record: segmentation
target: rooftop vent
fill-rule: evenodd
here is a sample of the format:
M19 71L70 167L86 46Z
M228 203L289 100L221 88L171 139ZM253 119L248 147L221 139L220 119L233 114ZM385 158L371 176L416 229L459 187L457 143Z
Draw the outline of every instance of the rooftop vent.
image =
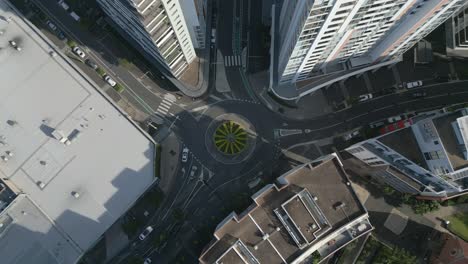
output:
M6 153L9 157L13 157L14 153L13 155L13 152L9 151L6 151Z
M38 181L37 184L40 189L44 189L45 187L46 186L44 182L40 181Z
M8 156L2 156L1 159L5 162L9 160Z
M72 195L73 197L77 199L81 196L80 195L78 192L74 191L73 190Z

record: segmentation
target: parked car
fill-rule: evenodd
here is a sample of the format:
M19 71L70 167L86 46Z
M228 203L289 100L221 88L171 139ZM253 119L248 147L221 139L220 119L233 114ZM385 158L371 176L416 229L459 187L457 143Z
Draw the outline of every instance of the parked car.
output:
M182 162L185 162L183 163L187 162L188 159L189 149L185 147L182 152Z
M88 58L85 62L88 66L95 70L99 67L98 66L93 60L89 59Z
M80 21L80 17L74 12L70 12L70 16L76 21L79 22Z
M57 29L57 27L54 23L49 20L48 21L47 19L46 24L52 31L56 31Z
M348 141L355 137L356 137L360 134L359 131L360 130L357 130L352 132L348 134L347 134L342 137L345 141Z
M147 226L149 227L146 227L144 231L139 235L139 238L142 242L153 230L154 229L150 226Z
M86 56L86 55L78 46L76 46L72 48L73 53L74 53L81 58L85 58Z
M65 0L59 0L58 3L66 12L69 8L68 4L65 2L63 1Z
M373 98L373 96L370 92L369 94L360 95L358 99L359 102L363 102L369 100Z
M65 34L61 31L60 30L57 34L58 38L61 40L67 39L66 38Z
M375 122L370 124L370 126L369 124L370 128L375 128L380 127L386 124L382 121L378 121L380 122Z
M412 94L412 97L417 98L425 97L426 96L426 92L416 92Z
M113 87L116 86L117 83L108 75L106 75L105 74L104 79L109 85Z
M390 123L392 123L402 120L401 116L392 116L394 117L390 117L386 120Z
M195 178L195 174L198 168L197 166L193 166L191 170L189 180L193 180Z
M152 263L152 260L150 258L146 258L143 263L144 264L148 264Z
M406 84L406 88L409 89L419 87L423 85L423 82L421 81L416 81L414 82L410 82Z

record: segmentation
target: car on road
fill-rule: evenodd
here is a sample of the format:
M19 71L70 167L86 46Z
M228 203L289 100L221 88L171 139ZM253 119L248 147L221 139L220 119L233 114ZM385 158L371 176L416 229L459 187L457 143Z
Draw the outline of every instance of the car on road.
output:
M92 69L96 70L98 67L98 66L93 60L89 59L88 58L85 62L85 64L92 68Z
M394 123L398 121L402 120L401 116L394 116L390 117L387 119L388 123Z
M420 81L410 82L406 84L406 88L409 89L419 87L423 85L423 82L419 80Z
M57 29L57 27L54 23L49 20L48 21L47 19L46 24L52 31L56 31Z
M364 94L359 96L358 99L359 102L364 102L373 98L373 96L370 92L369 94Z
M148 264L152 263L152 260L150 258L146 258L143 263L144 264Z
M116 86L117 83L108 75L105 75L104 78L105 82L109 84L109 85L113 87Z
M85 58L86 56L86 55L78 46L76 46L72 48L73 53L74 53L81 58Z
M147 226L149 227L146 227L144 231L139 235L139 239L142 241L153 231L153 227L151 226Z
M185 162L183 163L187 162L188 159L189 149L185 147L182 152L182 162Z
M359 136L360 132L359 134L359 130L357 130L350 133L346 134L342 137L345 141L348 141L358 136Z
M426 92L415 92L417 93L413 93L412 96L414 98L421 98L426 96L427 95Z

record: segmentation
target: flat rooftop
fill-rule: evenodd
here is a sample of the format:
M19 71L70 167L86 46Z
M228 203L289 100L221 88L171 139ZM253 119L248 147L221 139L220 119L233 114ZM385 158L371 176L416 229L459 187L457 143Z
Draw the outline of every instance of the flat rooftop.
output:
M464 156L456 137L452 123L457 122L457 118L463 117L460 112L456 112L447 115L436 118L432 120L436 128L443 145L446 151L449 160L452 166L455 171L464 168L468 167L468 160L465 160Z
M412 127L407 127L394 132L390 133L378 138L378 142L379 141L399 153L403 156L417 164L425 169L428 169L426 162L411 128ZM404 144L401 143L404 142Z
M365 210L355 194L351 186L347 185L348 180L337 158L332 158L314 167L307 165L294 170L280 177L277 184L266 186L252 197L255 203L239 215L233 213L219 224L214 234L216 241L207 248L200 258L201 263L245 263L241 260L253 259L259 263L290 263L306 252L320 241L327 241L339 236L334 234L338 229L366 214ZM347 232L346 242L351 241L354 237L371 230L373 228L367 221L354 236ZM327 252L324 248L321 252Z
M7 0L0 0L0 28L4 33L0 37L0 110L0 156L8 158L0 161L0 177L25 194L30 202L22 202L6 209L3 213L13 217L16 229L8 231L10 235L0 237L0 244L23 244L36 243L45 247L58 243L62 246L49 251L57 255L67 255L66 262L57 257L40 262L36 255L37 246L26 248L20 252L12 250L8 247L0 247L0 253L3 259L16 259L16 254L24 254L22 263L75 263L76 258L92 246L96 241L136 200L154 181L154 143L148 138L97 90L97 86L76 69L64 55L57 51L55 57L49 53L56 48L38 30L12 9ZM41 224L19 219L17 209L32 217L38 210L49 223L47 228ZM8 43L13 39L23 50L17 51ZM67 238L64 243L55 235L49 235L49 230ZM33 242L26 231L38 233ZM70 244L74 249L73 254L67 251ZM17 234L11 232L21 229Z

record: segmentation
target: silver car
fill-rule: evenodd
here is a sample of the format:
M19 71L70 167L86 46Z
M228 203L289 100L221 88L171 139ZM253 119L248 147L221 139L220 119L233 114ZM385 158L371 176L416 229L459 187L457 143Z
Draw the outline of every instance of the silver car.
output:
M139 239L142 240L144 240L153 230L154 229L150 226L146 227L144 231L139 235Z

